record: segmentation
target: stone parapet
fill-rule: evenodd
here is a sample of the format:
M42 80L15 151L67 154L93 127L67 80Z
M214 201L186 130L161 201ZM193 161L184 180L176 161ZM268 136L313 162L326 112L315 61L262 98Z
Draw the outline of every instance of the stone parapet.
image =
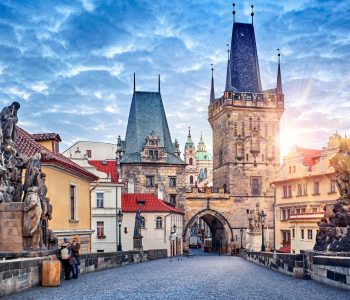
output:
M46 257L24 258L0 261L0 297L32 287L40 285L42 281L42 262L44 261L56 259L56 256L48 256ZM167 249L154 249L156 250L142 251L134 251L112 252L94 253L84 254L80 256L80 272L83 274L133 263L137 263L149 260L163 258L167 257ZM63 267L62 269L61 279L63 280Z

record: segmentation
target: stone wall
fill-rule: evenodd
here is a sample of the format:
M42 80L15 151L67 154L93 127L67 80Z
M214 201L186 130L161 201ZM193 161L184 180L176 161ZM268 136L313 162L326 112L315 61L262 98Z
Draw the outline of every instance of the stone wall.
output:
M271 268L271 269L293 277L311 279L330 286L343 289L350 290L350 253L336 253L314 252L310 251L299 254L286 254L262 252L255 252L241 251L240 256L249 261Z
M304 263L303 254L281 254L265 252L252 252L240 251L240 256L249 261L271 268L272 270L280 272L284 274L298 278L303 278L304 274Z
M0 297L32 287L40 285L42 280L42 261L47 260L54 259L54 257L37 257L35 258L25 258L0 261ZM147 260L158 259L167 257L167 252L165 248L160 250L153 250L140 252L138 251L112 252L96 253L84 254L80 256L81 260L80 270L82 274L124 265L126 264L142 262ZM63 269L61 278L63 280Z

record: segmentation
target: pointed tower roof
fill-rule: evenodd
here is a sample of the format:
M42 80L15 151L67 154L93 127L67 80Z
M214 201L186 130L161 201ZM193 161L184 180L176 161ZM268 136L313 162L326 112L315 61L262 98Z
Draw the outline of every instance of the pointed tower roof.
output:
M277 49L278 51L278 68L277 77L276 94L279 95L283 95L282 84L281 74L280 61L280 53L279 49Z
M189 128L187 139L185 146L185 149L191 149L189 148L193 149L194 148L194 144L192 140L191 134L190 127Z
M230 67L231 85L240 92L262 92L258 59L256 42L254 28L253 24L237 23L236 21L233 25L232 34L230 54Z
M227 69L226 80L225 91L229 91L231 92L235 90L232 86L231 81L231 64L230 55L230 51L228 48L228 54ZM227 46L229 46L228 44Z
M213 64L210 65L212 65L211 72L212 70L211 86L210 99L210 103L214 103L215 101L215 94L214 85L213 70L214 72Z
M174 145L172 142L166 116L160 92L154 92L134 91L129 116L125 141L126 144L125 153L120 163L129 163L140 162L140 154L146 142L146 139L152 131L160 138L160 142L168 156L168 163L183 164L184 162L175 154L176 150Z

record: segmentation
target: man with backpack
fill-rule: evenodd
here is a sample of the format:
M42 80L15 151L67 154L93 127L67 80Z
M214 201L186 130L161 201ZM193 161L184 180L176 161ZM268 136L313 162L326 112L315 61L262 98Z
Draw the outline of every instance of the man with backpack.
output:
M64 271L65 280L69 280L72 278L70 277L71 271L71 260L70 262L71 254L71 245L69 242L68 238L64 238L64 242L61 246L60 255L61 253L61 259Z

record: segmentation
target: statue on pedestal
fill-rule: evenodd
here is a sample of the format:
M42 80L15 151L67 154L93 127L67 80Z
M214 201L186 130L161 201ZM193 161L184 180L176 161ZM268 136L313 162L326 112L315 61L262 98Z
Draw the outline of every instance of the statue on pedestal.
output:
M314 248L316 251L350 252L350 151L346 138L340 142L340 148L338 153L330 161L331 164L335 171L335 176L336 182L340 195L340 197L333 206L326 205L324 208L325 213L322 219L318 223L319 231L316 237L316 242Z

